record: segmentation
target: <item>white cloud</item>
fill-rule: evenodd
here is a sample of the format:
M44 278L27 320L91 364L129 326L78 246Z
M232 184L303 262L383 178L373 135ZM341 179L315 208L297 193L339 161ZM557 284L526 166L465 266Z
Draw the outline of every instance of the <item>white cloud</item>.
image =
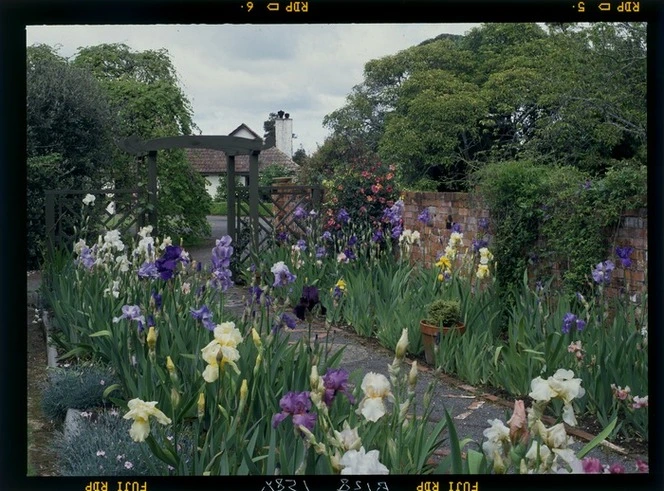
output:
M259 134L263 134L263 123L269 113L282 109L292 114L294 133L299 137L293 142L296 150L301 144L309 154L323 142L327 132L322 126L323 117L342 106L352 87L362 82L364 65L371 60L395 53L443 33L462 34L477 24L365 24L303 25L260 25L50 26L28 26L26 44L41 43L60 46L60 54L67 57L74 56L78 48L106 43L124 43L134 50L167 49L181 80L182 86L194 109L194 120L204 134L227 134L243 122Z

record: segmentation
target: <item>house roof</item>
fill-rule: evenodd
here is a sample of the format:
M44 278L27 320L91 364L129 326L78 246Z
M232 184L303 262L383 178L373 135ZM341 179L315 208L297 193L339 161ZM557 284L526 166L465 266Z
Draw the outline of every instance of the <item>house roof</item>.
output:
M250 133L255 138L259 138L261 137L245 124L243 123L240 125L230 133L229 132L229 136L234 136L238 133L239 133L243 130L244 130Z
M187 148L186 154L189 161L194 169L204 175L226 174L226 155L224 151L201 148ZM290 170L297 170L299 167L292 159L275 147L271 147L260 151L259 157L259 172L266 167L273 165L281 165ZM235 173L249 173L249 155L239 155L235 157Z

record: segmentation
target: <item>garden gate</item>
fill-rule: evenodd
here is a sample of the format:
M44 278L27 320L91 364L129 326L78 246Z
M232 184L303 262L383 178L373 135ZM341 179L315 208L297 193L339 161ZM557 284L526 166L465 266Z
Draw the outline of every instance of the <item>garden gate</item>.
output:
M236 250L240 251L240 259L244 260L251 252L259 253L269 247L276 234L285 233L296 236L303 236L306 232L305 224L301 221L295 220L294 213L298 206L307 211L320 208L322 189L317 186L290 185L281 183L270 186L257 186L257 192L253 193L257 198L257 205L252 207L252 182L251 178L248 187L237 187L234 196L234 203L229 198L229 225L231 221L230 210L234 210L234 242L237 246ZM258 228L257 233L252 234L254 223ZM256 210L257 217L252 217L252 208ZM249 243L255 234L255 241L248 247Z
M149 216L145 190L141 188L122 189L79 190L69 189L54 189L45 191L45 218L47 245L49 249L64 247L70 249L76 239L83 238L82 233L86 232L93 237L105 230L117 229L122 234L130 233L134 234L138 227L151 223ZM94 201L87 205L82 202L86 194L94 196Z

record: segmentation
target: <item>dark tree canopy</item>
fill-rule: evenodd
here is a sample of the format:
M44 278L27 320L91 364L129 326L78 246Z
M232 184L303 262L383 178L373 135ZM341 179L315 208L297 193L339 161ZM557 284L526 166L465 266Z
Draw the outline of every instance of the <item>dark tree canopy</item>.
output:
M332 133L319 150L322 158L313 155L310 164L321 166L320 160L329 160L326 165L334 167L336 155L342 161L348 153L367 152L378 153L383 160L396 165L400 183L405 186L430 188L433 182L439 190L465 189L474 171L493 161L527 158L546 164L571 165L591 174L601 175L617 161L632 160L637 164L645 162L646 134L646 31L643 23L598 23L587 26L557 24L544 27L532 24L485 24L461 36L444 34L392 55L369 61L365 66L364 81L351 90L346 105L324 117L324 124Z

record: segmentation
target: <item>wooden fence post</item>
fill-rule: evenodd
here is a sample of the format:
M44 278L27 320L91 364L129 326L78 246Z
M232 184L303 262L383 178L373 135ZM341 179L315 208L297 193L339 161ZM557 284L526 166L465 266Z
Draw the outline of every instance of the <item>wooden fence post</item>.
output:
M54 194L48 190L45 193L45 213L46 231L48 243L47 245L49 252L53 251L55 244L55 228L54 205Z
M158 236L158 231L157 200L157 169L156 165L157 153L156 151L151 151L148 153L147 164L147 172L148 180L147 184L148 196L148 203L150 207L149 215L150 217L150 223L153 227L154 231L153 232L154 236Z
M259 168L258 156L259 152L252 152L249 157L249 201L250 221L252 228L252 248L256 253L258 252L259 236L259 216L258 212L259 196L258 188L259 184Z
M238 239L236 231L235 202L236 197L235 180L235 155L227 155L227 170L226 174L227 182L227 228L228 234L231 238L234 244L238 244Z

